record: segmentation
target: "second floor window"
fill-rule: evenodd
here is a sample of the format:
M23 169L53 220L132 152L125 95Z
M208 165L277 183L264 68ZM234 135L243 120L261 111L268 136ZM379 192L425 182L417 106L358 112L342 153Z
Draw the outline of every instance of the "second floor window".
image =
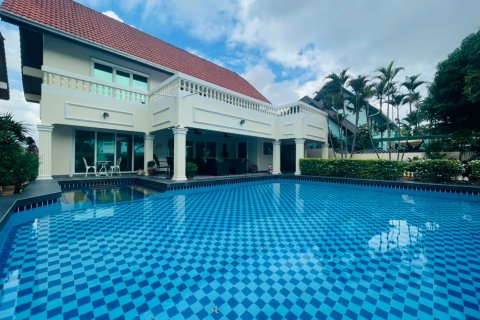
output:
M142 90L147 91L148 89L148 78L144 76L123 70L118 69L114 67L106 65L96 62L94 62L93 71L93 77L104 82L115 83L122 86L131 87Z

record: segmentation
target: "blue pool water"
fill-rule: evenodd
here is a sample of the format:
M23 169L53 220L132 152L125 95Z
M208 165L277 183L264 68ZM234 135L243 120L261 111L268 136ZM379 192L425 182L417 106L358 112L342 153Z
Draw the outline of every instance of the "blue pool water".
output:
M57 318L225 319L394 318L480 319L480 196L475 196L326 184L320 183L286 181L239 185L198 190L169 192L134 201L62 211L61 204L44 207L14 215L3 232L8 233L0 258L0 319Z

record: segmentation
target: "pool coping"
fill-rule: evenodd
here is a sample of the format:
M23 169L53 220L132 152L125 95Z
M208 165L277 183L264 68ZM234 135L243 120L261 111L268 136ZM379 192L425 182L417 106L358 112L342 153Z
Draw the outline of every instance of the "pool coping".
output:
M181 181L175 181L155 177L139 176L106 177L100 178L55 178L51 180L35 180L22 193L7 197L0 197L0 233L6 223L10 214L35 208L59 202L63 190L84 187L104 185L117 185L140 184L162 192L177 190L216 186L270 180L283 180L306 181L353 185L383 187L399 189L407 189L427 191L433 191L480 195L480 187L468 185L440 184L409 181L397 181L342 178L286 174L282 175L260 174L251 174L253 175L214 177L204 179Z

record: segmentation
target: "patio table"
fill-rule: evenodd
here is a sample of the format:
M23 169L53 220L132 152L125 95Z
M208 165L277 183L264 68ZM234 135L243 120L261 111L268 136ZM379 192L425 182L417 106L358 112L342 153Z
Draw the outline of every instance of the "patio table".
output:
M112 161L97 161L97 165L101 165L101 166L98 172L98 176L108 176L107 164L111 162Z

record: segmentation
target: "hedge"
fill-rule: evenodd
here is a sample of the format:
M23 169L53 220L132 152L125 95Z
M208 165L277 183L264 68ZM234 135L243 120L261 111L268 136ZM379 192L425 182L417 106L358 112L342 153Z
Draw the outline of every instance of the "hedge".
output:
M471 178L474 180L480 180L480 160L473 160L469 162L469 164L472 170L471 174Z
M458 176L461 176L463 171L463 167L460 161L454 160L421 160L410 163L410 170L415 172L415 180L423 182L446 183L451 183L456 181Z
M340 177L364 179L389 180L396 180L401 177L402 177L405 169L405 163L396 161L382 160L341 160L337 159L333 160L317 159L300 159L300 170L303 175L313 175L333 177Z

